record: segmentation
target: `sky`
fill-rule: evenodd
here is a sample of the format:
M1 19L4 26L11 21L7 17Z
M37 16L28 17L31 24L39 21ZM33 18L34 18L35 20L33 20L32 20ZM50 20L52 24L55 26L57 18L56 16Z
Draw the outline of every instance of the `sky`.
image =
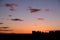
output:
M1 27L11 27L8 29L12 29L13 31L11 32L16 33L30 33L34 30L35 31L44 31L49 30L47 31L54 30L60 30L60 0L0 0L0 23L2 22L4 24L0 24L0 28ZM14 11L10 11L10 9L9 11L10 7L7 7L4 5L8 3L9 4L15 3L13 4L17 4L17 6L12 7L16 10ZM31 13L29 9L29 7L31 7L37 9L41 9L41 11L37 12L35 12ZM14 21L10 20L13 19L16 18L24 20L25 21ZM45 20L38 20L38 18L42 18ZM50 11L45 11L45 9L48 9ZM11 16L8 15L13 15Z

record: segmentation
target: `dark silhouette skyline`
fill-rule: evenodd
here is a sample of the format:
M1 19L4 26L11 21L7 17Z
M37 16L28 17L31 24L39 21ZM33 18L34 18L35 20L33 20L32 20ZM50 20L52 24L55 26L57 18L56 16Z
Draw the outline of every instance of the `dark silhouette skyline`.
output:
M59 39L60 40L60 30L55 30L57 31L50 31L47 33L39 31L32 31L32 34L21 34L9 33L11 34L5 33L7 34L3 33L0 33L0 39L3 38L2 40L4 39L8 40L6 39L16 39L21 40L19 39L26 40L58 40Z

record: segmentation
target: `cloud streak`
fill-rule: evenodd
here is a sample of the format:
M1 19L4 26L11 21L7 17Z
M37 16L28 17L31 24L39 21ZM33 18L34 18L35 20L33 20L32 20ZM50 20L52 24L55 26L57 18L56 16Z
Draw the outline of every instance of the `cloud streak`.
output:
M4 24L2 23L0 23L0 24Z
M36 18L39 20L44 20L44 18Z
M15 18L17 19L10 19L13 21L23 21L25 20L19 19Z

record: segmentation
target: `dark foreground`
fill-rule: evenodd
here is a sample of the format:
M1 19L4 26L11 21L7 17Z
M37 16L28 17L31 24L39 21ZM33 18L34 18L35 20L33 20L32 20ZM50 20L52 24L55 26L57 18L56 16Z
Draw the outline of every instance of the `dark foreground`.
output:
M60 31L50 31L49 33L45 33L37 31L38 32L32 31L32 34L5 34L1 33L0 36L0 40L60 40Z

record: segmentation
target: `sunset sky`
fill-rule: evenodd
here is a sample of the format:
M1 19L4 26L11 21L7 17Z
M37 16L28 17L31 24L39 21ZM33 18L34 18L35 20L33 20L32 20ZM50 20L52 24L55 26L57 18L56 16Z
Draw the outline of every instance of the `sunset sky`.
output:
M13 29L13 33L31 33L33 30L38 31L42 31L49 30L47 31L52 30L60 30L60 0L0 0L0 23L4 23L2 24L0 24L0 27L10 27L10 29ZM16 6L14 6L15 11L10 11L10 9L9 11L10 7L7 7L4 5L8 3L9 4L13 3L18 5ZM32 13L30 12L29 7L31 7L37 9L41 9L41 11L36 12ZM10 20L13 19L16 18L24 20L25 21L14 21ZM38 18L42 18L45 20L38 20ZM45 11L47 9L50 11ZM8 15L13 15L11 16Z

